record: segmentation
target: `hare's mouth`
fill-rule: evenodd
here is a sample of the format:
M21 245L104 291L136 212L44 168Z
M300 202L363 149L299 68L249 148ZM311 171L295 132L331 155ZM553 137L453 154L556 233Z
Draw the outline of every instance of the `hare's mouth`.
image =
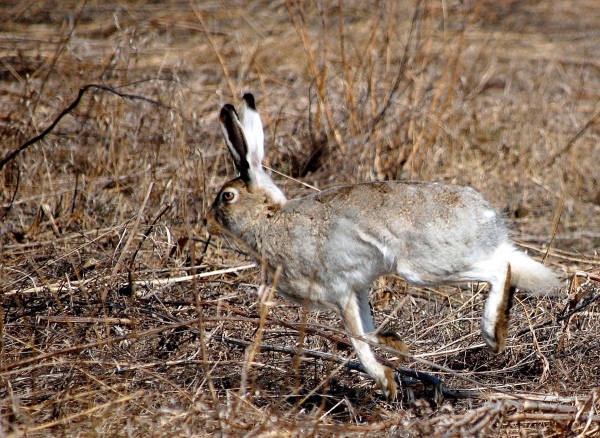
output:
M223 232L223 227L216 219L214 214L214 210L211 208L207 213L204 219L204 225L210 235L220 236Z

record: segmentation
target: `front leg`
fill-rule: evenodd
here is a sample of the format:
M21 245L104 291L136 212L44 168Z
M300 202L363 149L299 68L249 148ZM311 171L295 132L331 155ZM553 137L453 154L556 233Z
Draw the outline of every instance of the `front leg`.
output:
M352 294L340 313L347 331L352 335L351 340L353 346L360 361L369 375L374 379L386 398L390 401L395 401L397 392L397 385L395 379L394 370L379 363L375 357L368 343L364 342L361 338L369 339L363 324L365 317L364 313L365 309L360 308L358 302L356 295ZM371 322L367 329L374 329ZM368 318L371 318L370 311L367 307L368 314Z
M400 361L404 361L409 351L409 347L404 343L396 332L392 331L377 331L374 324L371 309L369 303L369 295L368 290L362 290L358 295L359 310L362 324L364 330L367 334L366 336L370 341L389 346L399 352Z

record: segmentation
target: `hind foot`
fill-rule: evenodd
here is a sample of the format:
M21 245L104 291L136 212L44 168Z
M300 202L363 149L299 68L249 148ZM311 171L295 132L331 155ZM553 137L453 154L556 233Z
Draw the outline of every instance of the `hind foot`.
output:
M381 344L386 345L396 350L400 353L399 358L400 361L405 361L408 359L409 349L408 345L402 341L400 337L396 332L392 331L385 331L387 332L377 333L377 341Z
M380 388L387 400L391 403L396 401L397 395L397 384L395 378L395 371L391 368L385 367L385 374L387 382L386 381L385 387L380 381Z
M510 265L508 265L506 279L500 295L494 290L493 286L484 309L484 315L482 321L482 336L487 345L496 353L503 351L506 345L510 316L510 310L512 306L514 294L516 289L510 284L511 276L511 272Z

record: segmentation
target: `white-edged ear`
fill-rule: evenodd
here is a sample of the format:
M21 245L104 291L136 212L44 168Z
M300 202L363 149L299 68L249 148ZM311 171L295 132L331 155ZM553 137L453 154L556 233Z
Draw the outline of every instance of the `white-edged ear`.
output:
M260 116L256 109L254 96L249 93L245 93L239 109L240 121L243 127L248 148L248 158L251 168L255 169L262 169L262 163L264 156L264 134L263 127Z
M262 168L262 162L264 155L264 134L261 120L255 106L254 97L250 94L245 94L240 109L240 117L233 106L229 104L224 105L220 114L220 124L228 148L234 161L235 166L251 192L256 188L261 188L270 195L272 201L282 205L287 201L286 197L265 172Z
M240 117L240 121L243 127L246 139L248 150L247 158L249 166L257 185L269 193L272 200L282 205L288 200L279 187L277 187L267 173L263 170L262 163L264 156L264 132L261 119L256 107L254 96L249 93L245 93L239 109Z
M241 177L247 184L252 185L256 183L256 178L249 162L248 158L248 147L243 127L238 118L237 113L232 105L226 103L221 110L220 115L220 122L225 141L234 161L235 166L240 173Z

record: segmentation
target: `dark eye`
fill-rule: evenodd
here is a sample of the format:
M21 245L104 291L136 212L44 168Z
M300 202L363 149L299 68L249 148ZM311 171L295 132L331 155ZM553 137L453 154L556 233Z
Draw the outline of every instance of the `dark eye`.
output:
M232 202L235 198L235 192L231 191L224 191L222 195L222 200L226 202Z

